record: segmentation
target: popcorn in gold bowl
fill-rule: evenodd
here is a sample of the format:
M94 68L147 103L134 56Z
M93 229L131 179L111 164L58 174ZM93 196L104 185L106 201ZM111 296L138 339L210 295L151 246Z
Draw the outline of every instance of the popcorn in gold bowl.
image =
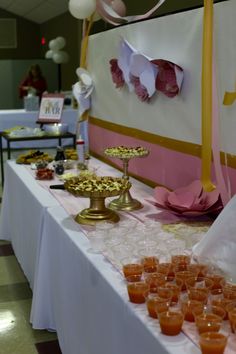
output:
M65 182L65 189L71 193L76 196L93 197L99 197L103 198L107 197L116 196L123 192L127 190L131 187L131 183L125 179L116 177L105 176L101 177L92 175L93 176L81 177L77 177L71 178Z
M136 157L144 157L148 155L149 153L149 151L145 148L140 146L134 147L128 147L124 146L120 145L122 146L110 147L105 149L104 152L107 156L121 158L126 158L128 159Z
M85 224L94 225L98 222L102 221L117 222L120 220L119 215L114 211L110 209L105 206L105 198L119 195L127 190L131 187L131 183L127 180L123 178L121 178L106 176L101 177L97 176L78 177L71 178L64 183L65 189L75 196L84 197L90 197L90 204L89 208L83 209L80 213L75 216L75 221L81 224Z

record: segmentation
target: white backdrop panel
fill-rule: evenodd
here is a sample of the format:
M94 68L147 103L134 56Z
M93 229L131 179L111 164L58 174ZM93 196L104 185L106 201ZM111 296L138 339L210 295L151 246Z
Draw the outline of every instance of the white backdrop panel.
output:
M91 115L98 118L178 140L201 144L201 71L203 7L201 8L125 26L90 36L88 56L88 68L95 83L95 88ZM129 41L137 50L154 59L165 59L176 63L184 69L184 80L182 90L179 96L171 99L160 93L155 94L150 103L140 102L134 93L129 93L127 88L116 89L111 78L109 60L118 57L119 41L122 36ZM217 75L219 90L219 103L221 114L221 149L232 154L236 151L236 140L233 135L236 129L235 105L226 107L222 105L224 92L233 90L236 77L236 49L235 45L236 31L235 21L236 11L236 0L214 4L215 16L215 44Z

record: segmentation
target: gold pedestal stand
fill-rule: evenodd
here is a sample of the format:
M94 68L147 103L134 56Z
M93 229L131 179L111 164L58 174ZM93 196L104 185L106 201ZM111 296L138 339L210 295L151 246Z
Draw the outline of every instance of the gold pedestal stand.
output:
M135 210L141 209L143 206L137 199L133 199L129 191L128 192L121 194L120 197L110 202L109 206L111 209L118 210L130 211Z
M65 189L72 194L77 197L85 197L89 198L90 202L89 208L83 209L80 213L75 216L75 221L81 224L94 225L98 222L105 221L117 223L120 219L116 212L106 207L105 202L106 197L114 197L119 195L129 189L131 186L130 182L126 179L116 177L106 176L102 176L81 177L77 177L79 176L68 179L64 184Z
M80 213L75 216L75 221L81 224L94 225L98 222L101 221L107 221L116 223L120 220L119 216L112 210L108 208L106 208L105 203L105 197L90 197L90 204L89 208L83 209Z
M143 208L143 207L142 203L135 199L133 199L128 189L122 193L121 192L120 197L110 202L109 206L111 209L128 211L137 210ZM123 174L122 178L129 180L128 170L129 158L119 158L122 160L123 164Z

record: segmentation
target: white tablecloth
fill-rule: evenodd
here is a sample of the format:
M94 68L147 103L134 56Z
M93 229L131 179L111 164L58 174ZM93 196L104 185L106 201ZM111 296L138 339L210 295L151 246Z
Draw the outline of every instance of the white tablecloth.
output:
M102 255L91 253L89 241L82 231L81 227L71 218L65 210L48 191L39 186L30 173L23 167L8 161L6 171L6 180L0 224L0 238L11 240L17 257L33 289L33 300L31 314L31 321L34 328L56 330L63 354L157 354L199 354L200 350L182 333L175 337L169 337L162 335L157 321L148 317L145 305L134 305L129 302L126 289L126 285L120 273ZM144 186L142 197L148 194L149 187ZM132 194L136 198L135 185L133 181ZM80 209L78 197L78 211Z
M0 110L0 131L3 131L7 129L11 128L15 126L25 126L33 128L39 127L39 124L35 124L38 118L39 111L32 112L28 112L23 109L17 110ZM17 143L11 143L11 146L15 148L33 148L37 147L40 148L55 147L58 143L58 139L54 140L32 141L25 141ZM78 116L78 111L75 109L64 109L61 118L61 122L69 125L69 132L76 133L76 129ZM62 141L63 145L72 145L73 143L72 139L65 139ZM3 138L3 147L6 148L6 142Z
M7 160L5 168L5 180L0 219L0 239L8 240L12 243L15 254L32 288L34 284L34 275L37 261L37 257L39 248L45 211L48 207L59 206L59 204L51 194L46 190L39 186L35 179L27 172L24 166L15 164L15 162Z
M148 317L145 305L136 305L129 303L125 283L119 272L101 255L94 254L89 251L90 246L88 240L81 231L79 226L71 219L62 207L48 208L45 219L42 237L39 265L35 283L31 319L34 328L47 328L56 329L63 354L145 354L168 354L197 354L201 351L182 333L175 337L168 337L161 334L158 322Z

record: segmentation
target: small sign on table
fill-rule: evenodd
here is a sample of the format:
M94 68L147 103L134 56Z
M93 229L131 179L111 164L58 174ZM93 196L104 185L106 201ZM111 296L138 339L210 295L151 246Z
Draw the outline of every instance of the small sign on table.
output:
M62 112L64 103L64 95L62 94L44 94L42 97L40 106L39 115L37 122L42 124L45 123L59 123L61 119Z

